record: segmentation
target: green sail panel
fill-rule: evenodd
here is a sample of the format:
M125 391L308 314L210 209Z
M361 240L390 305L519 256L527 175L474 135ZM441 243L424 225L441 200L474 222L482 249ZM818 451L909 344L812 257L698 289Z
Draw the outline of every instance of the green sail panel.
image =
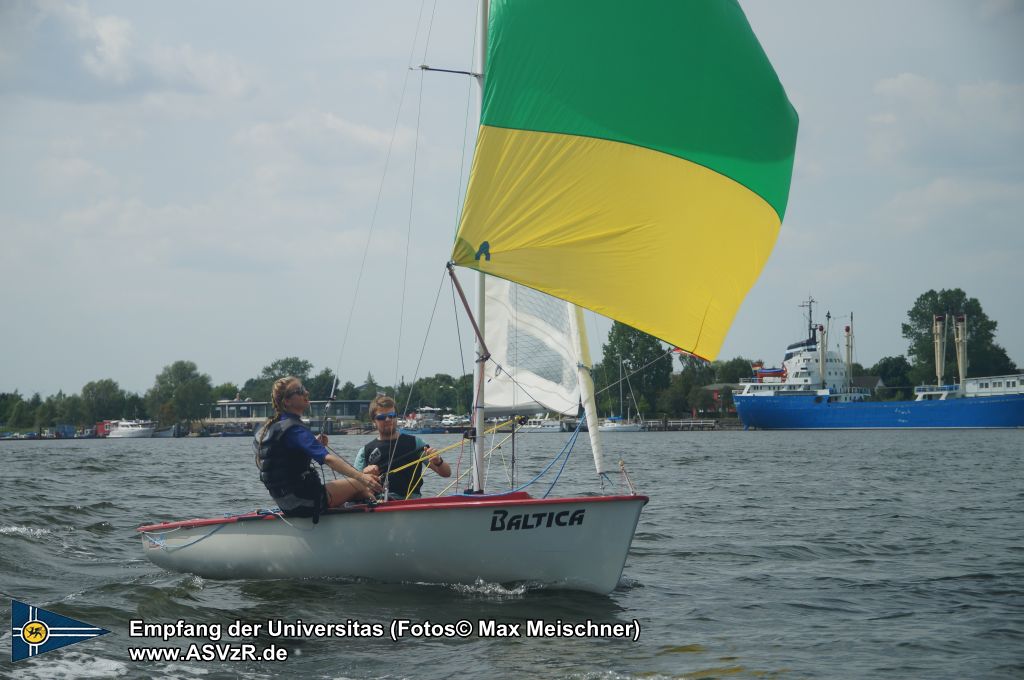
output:
M611 0L491 0L482 126L583 136L635 145L676 156L718 172L762 197L782 219L788 198L798 121L798 117L739 5L734 0L662 0L640 3Z

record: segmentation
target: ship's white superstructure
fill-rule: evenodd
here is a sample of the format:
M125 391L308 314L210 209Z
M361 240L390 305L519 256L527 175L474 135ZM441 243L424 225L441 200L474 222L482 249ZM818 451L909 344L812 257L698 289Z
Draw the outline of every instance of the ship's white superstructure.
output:
M814 300L810 299L804 306L808 307L808 337L804 340L787 346L782 368L764 369L762 365L754 365L755 378L741 380L742 389L739 394L746 396L776 396L813 394L826 398L831 402L863 401L871 396L870 390L852 385L852 325L846 326L847 356L845 360L838 351L827 351L828 328L824 325L814 325L811 311Z

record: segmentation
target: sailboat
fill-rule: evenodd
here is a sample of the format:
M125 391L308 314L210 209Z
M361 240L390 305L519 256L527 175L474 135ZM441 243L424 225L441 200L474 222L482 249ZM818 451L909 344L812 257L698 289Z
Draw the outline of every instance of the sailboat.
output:
M605 422L598 427L598 432L639 432L643 431L643 426L641 422L632 422L630 417L623 419L622 414L624 412L623 375L623 364L620 356L619 367L619 385L620 407L619 416L612 416L605 420Z
M538 498L523 490L496 490L485 486L484 431L488 404L515 410L533 401L549 412L584 409L595 423L582 307L613 318L704 358L715 358L742 299L755 281L777 238L788 197L798 117L736 1L686 3L661 0L625 4L612 0L495 0L482 6L482 109L472 171L449 266L479 271L478 298L511 301L503 323L493 310L478 315L478 369L474 400L475 444L472 493L347 507L321 516L318 524L268 511L139 527L145 554L157 565L210 578L359 577L385 581L533 583L548 587L609 593L619 582L646 496L636 494ZM562 322L570 329L567 342L552 340L549 331ZM532 330L508 334L512 315ZM516 338L490 350L495 332ZM608 474L594 445L597 474ZM517 368L505 359L516 353L526 360ZM576 375L577 392L561 390ZM536 311L521 301L539 299Z

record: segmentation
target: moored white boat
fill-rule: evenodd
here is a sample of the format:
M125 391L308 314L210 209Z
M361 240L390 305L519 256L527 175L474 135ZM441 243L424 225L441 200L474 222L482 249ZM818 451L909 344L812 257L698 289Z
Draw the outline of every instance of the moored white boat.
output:
M601 432L640 432L645 431L641 423L626 421L619 418L612 417L605 420L597 429Z
M154 438L172 438L180 436L180 426L177 424L155 429L152 436Z
M563 432L564 429L560 420L539 416L540 417L529 418L526 423L519 427L517 432L522 433L556 433Z
M133 420L122 420L113 422L113 427L107 436L109 438L151 438L155 430L155 424L149 421Z
M410 415L406 418L401 420L400 427L402 433L415 435L445 433L446 427L437 416L440 409L429 407L425 407Z
M630 417L624 418L621 416L611 416L604 420L598 427L598 432L640 432L644 430L642 422L634 422ZM619 381L618 381L620 401L620 414L625 407L624 391L623 386L625 380L622 361L620 358L619 365ZM632 398L632 389L630 386L631 400ZM639 414L639 407L636 412Z
M526 583L607 594L617 586L642 507L649 500L643 495L539 499L520 492L496 496L462 496L389 502L373 506L360 505L323 515L315 526L310 519L283 518L275 514L250 514L224 518L186 521L140 527L145 554L154 563L171 570L190 572L208 578L254 578L352 577L392 582L464 583Z

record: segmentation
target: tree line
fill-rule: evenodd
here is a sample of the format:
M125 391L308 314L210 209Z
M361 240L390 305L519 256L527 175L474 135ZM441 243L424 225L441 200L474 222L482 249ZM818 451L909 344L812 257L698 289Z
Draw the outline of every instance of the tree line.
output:
M336 375L328 368L315 373L313 363L297 357L286 357L273 362L241 385L228 382L217 385L191 361L181 360L164 367L144 394L125 391L111 378L86 383L79 394L58 393L44 399L37 393L26 399L17 392L0 394L0 428L40 431L63 423L85 428L105 419L151 419L162 425L199 422L207 415L209 404L222 399L268 400L274 380L289 375L301 378L315 400L327 400L335 387ZM684 354L676 354L652 336L615 322L603 347L603 360L592 367L599 413L603 416L639 410L646 418L683 417L712 407L712 393L704 387L713 384L735 384L752 375L751 360L745 357L709 362ZM900 330L909 344L906 355L885 356L869 368L854 363L853 374L879 376L887 387L879 396L884 399L909 398L916 384L935 382L935 360L932 341L932 318L937 314L967 314L969 376L1014 374L1018 368L994 338L998 323L988 318L977 299L957 289L924 292L915 302ZM381 392L393 395L400 406L412 408L427 405L465 414L470 411L473 395L472 375L452 376L441 373L394 386L380 385L369 373L360 385L347 381L335 388L335 399L371 399ZM944 375L956 375L955 355L949 351ZM673 372L673 356L678 356L682 370ZM620 371L624 403L619 401ZM727 402L731 391L724 389Z
M421 378L413 384L402 383L396 387L380 385L369 373L360 386L348 381L335 385L335 374L328 368L315 373L312 362L296 357L285 357L265 366L259 374L240 385L230 382L214 385L209 375L202 373L193 361L179 360L167 366L155 377L153 386L143 394L126 391L113 379L106 378L86 383L79 394L66 394L62 391L44 399L37 393L26 399L18 391L0 394L0 429L41 431L62 424L87 427L104 420L137 419L155 421L162 426L180 423L188 426L207 417L210 404L222 399L260 401L269 401L273 382L286 375L300 378L308 389L312 400L327 400L333 389L336 400L369 400L381 393L395 394L397 403L427 404L465 413L472 399L472 375L454 377L444 374Z

